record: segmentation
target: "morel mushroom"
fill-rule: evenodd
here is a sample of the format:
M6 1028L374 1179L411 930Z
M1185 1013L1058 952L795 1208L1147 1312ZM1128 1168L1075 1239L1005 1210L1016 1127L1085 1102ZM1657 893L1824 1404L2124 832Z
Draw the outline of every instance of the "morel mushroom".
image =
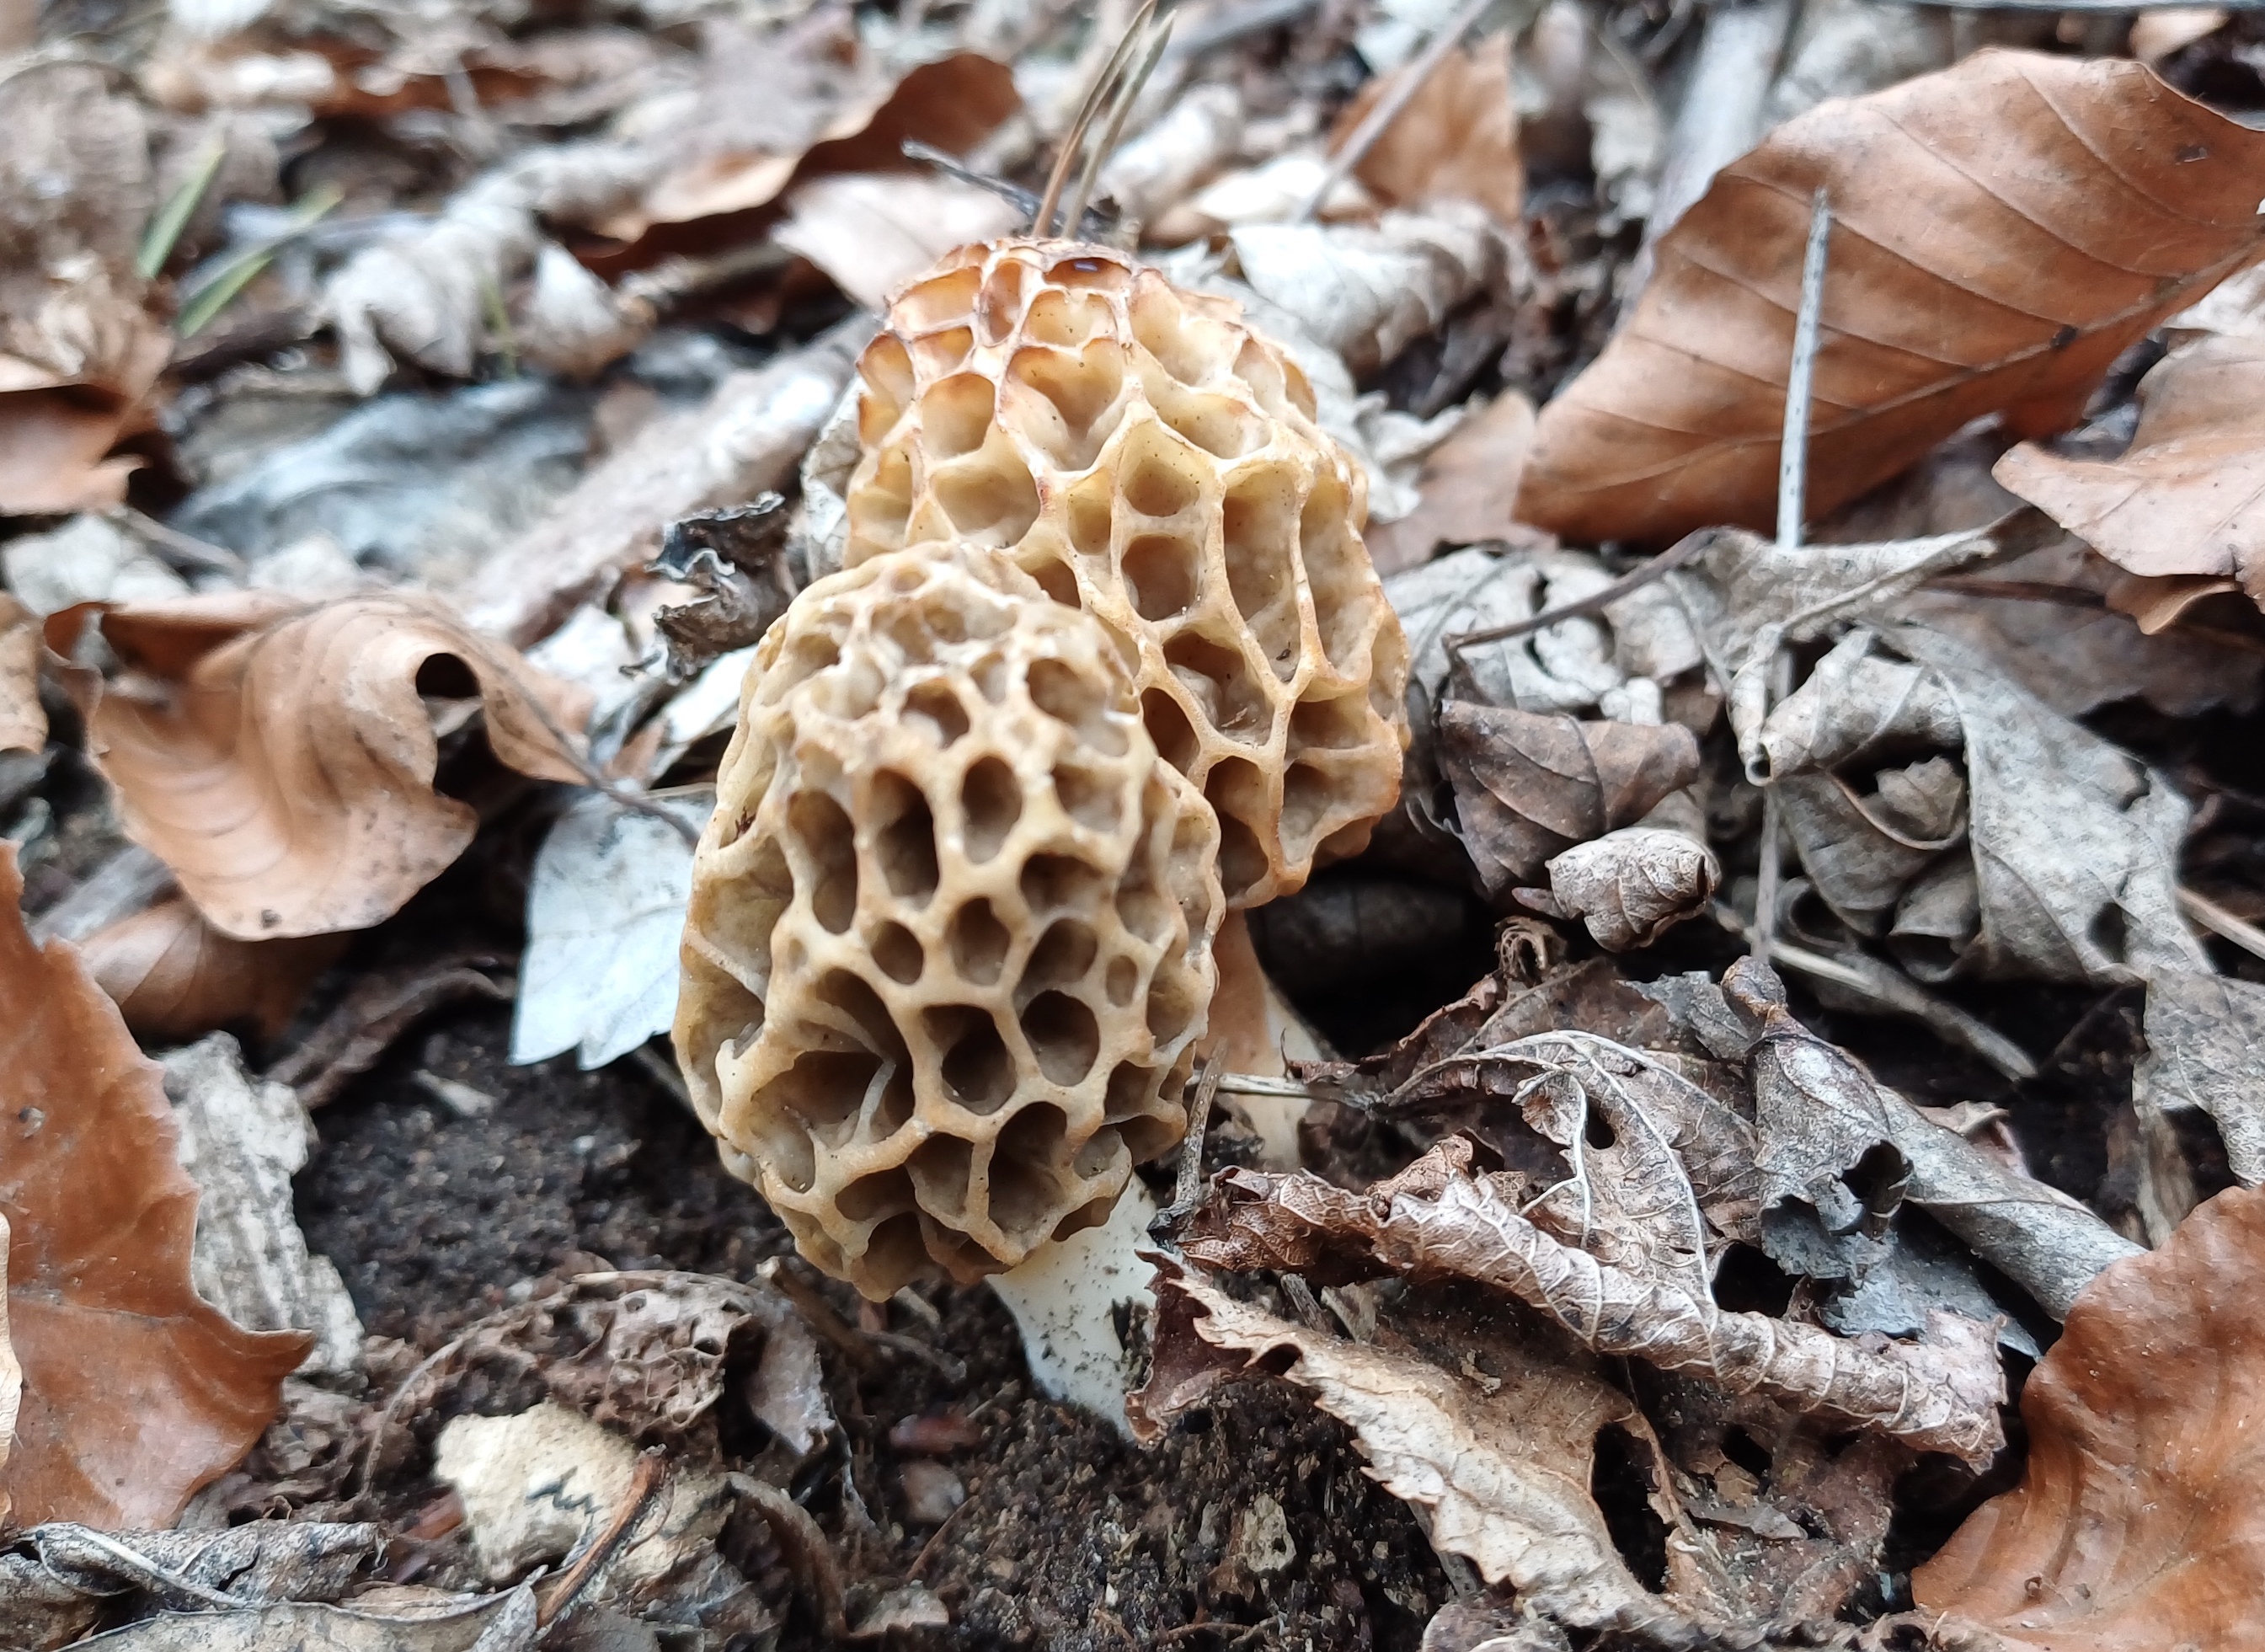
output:
M1231 301L1185 293L1112 248L1025 237L962 248L899 295L861 362L860 438L865 451L848 491L848 566L929 540L1000 548L1060 604L1084 609L1106 627L1135 669L1142 714L1159 752L1201 790L1220 820L1222 881L1232 905L1255 905L1301 886L1317 861L1357 852L1397 795L1406 724L1407 646L1364 549L1366 479L1344 451L1315 423L1312 391L1294 363L1246 325Z
M964 1282L1014 1266L1038 1244L1105 1219L1136 1163L1169 1149L1183 1132L1185 1073L1214 986L1211 942L1222 912L1214 816L1191 784L1158 758L1119 648L1094 617L1054 602L998 554L960 542L873 557L805 590L761 643L696 862L675 1039L695 1103L736 1173L756 1183L811 1261L878 1300L936 1266Z

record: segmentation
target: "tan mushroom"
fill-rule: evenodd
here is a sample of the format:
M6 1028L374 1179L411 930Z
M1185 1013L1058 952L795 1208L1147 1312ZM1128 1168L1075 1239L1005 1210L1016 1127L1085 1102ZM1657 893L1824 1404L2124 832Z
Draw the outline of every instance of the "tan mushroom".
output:
M936 1266L965 1282L1016 1265L1036 1245L1104 1219L1137 1162L1169 1150L1185 1129L1182 1089L1215 982L1210 943L1221 914L1215 817L1187 782L1156 758L1125 661L1096 621L1053 602L995 552L945 543L873 558L806 589L761 644L696 863L675 1040L695 1103L734 1170L756 1183L812 1262L878 1300Z
M1001 549L1060 602L1093 614L1134 665L1144 716L1159 752L1200 789L1220 818L1222 881L1231 905L1252 906L1300 887L1316 862L1357 852L1396 797L1405 742L1406 643L1363 546L1366 482L1356 463L1315 423L1311 388L1283 352L1246 326L1232 301L1183 292L1124 253L1103 246L1021 237L961 248L900 294L860 363L859 434L865 451L848 491L848 565L913 544L942 540Z

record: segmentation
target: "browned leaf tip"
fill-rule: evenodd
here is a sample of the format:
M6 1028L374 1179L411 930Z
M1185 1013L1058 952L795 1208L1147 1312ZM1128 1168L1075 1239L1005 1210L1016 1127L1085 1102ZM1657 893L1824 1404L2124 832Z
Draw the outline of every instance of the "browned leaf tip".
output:
M1520 498L1522 519L1577 541L1664 540L1712 523L1766 528L1773 520L1783 406L1812 194L1825 190L1833 218L1809 448L1808 512L1820 515L1894 474L1971 418L2001 411L2017 434L2043 434L2072 424L2107 368L2128 345L2254 256L2262 233L2254 179L2265 171L2265 136L2186 98L2138 63L1987 49L1951 69L1798 115L1716 177L1707 194L1657 244L1657 273L1604 354L1542 411Z
M327 935L249 942L223 935L207 923L190 903L176 896L104 928L81 943L82 957L94 979L118 1005L126 1022L139 1037L183 1040L240 1022L249 1022L267 1037L280 1034L317 978L343 948L345 936Z
M2265 1645L2265 1299L2254 1286L2265 1261L2265 1191L2233 1188L2199 1208L2159 1249L2116 1263L2093 1282L2069 1314L2063 1335L2029 1379L2021 1405L2030 1440L2027 1476L2021 1487L1984 1505L1912 1579L1915 1597L1928 1611L1981 1623L2020 1647L2046 1652L2171 1652L2181 1647L2232 1648Z
M2223 336L2204 338L2160 361L2140 383L2140 418L2128 450L2114 462L2065 458L2031 442L2014 448L1999 459L1992 475L2014 493L2035 504L2118 565L2141 577L2197 576L2235 580L2252 599L2265 606L2265 513L2258 505L2265 486L2265 340Z
M490 747L506 766L540 778L572 782L582 777L562 735L581 715L573 695L426 597L386 592L310 607L257 593L117 608L103 615L104 634L130 669L96 704L88 724L98 765L117 790L127 834L168 862L186 895L217 931L244 940L266 940L366 928L387 917L463 852L477 826L473 808L433 790L439 744L421 690L480 695ZM59 615L48 630L69 629L75 616Z
M1518 149L1509 34L1499 31L1474 45L1452 53L1427 76L1419 93L1390 123L1354 167L1354 176L1387 204L1409 207L1446 199L1468 200L1484 207L1497 224L1518 225L1524 212L1525 178ZM1339 147L1381 99L1393 95L1412 64L1368 82L1343 113L1332 135L1332 149Z
M142 1057L115 1010L68 943L35 946L18 915L22 884L11 846L0 857L0 1111L8 1136L0 1160L0 1210L11 1229L7 1266L10 1328L25 1382L13 1450L1 1480L20 1525L69 1519L106 1529L168 1527L191 1494L239 1458L274 1415L282 1379L305 1357L310 1340L302 1334L257 1335L241 1330L196 1295L189 1278L197 1191L177 1160L175 1128L158 1067Z

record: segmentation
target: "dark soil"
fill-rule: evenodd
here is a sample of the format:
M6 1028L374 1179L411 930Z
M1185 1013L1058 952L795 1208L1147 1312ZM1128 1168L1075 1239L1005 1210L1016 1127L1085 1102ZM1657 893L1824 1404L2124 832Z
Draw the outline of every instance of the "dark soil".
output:
M890 1340L828 1362L847 1451L805 1474L796 1490L835 1541L849 1576L884 1588L916 1576L951 1607L955 1627L934 1644L970 1648L1028 1645L1074 1652L1129 1648L1414 1648L1428 1618L1453 1591L1409 1510L1365 1476L1348 1432L1292 1394L1259 1382L1228 1388L1150 1451L1127 1445L1106 1425L1033 1392L1011 1320L987 1290L929 1289L885 1311ZM525 1069L507 1066L508 1011L458 1012L413 1034L317 1119L324 1144L299 1183L299 1215L311 1245L337 1262L368 1329L428 1353L546 1275L601 1267L686 1269L742 1277L791 1246L759 1197L724 1172L707 1134L660 1081L633 1061L582 1074L566 1059ZM919 1416L965 1418L974 1438L943 1459L965 1487L966 1501L941 1528L910 1522L892 1427ZM437 1495L418 1461L377 1492L390 1507L411 1514ZM494 1097L492 1110L467 1116L418 1081L420 1071ZM1293 1554L1236 1541L1278 1506ZM860 1306L843 1288L821 1287L846 1322L857 1323ZM934 1350L927 1360L906 1352L906 1341ZM822 1644L805 1632L782 1645Z

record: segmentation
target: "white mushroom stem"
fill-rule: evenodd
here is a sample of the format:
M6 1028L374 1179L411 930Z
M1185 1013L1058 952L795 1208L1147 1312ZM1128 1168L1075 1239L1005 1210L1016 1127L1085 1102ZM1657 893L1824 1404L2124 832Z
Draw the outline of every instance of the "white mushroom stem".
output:
M1127 1187L1105 1224L1045 1245L1013 1270L991 1277L992 1287L1018 1323L1033 1379L1047 1396L1099 1415L1131 1439L1124 1401L1132 1377L1131 1356L1117 1332L1120 1305L1147 1302L1154 1269L1137 1251L1152 1244L1147 1231L1158 1206L1137 1177Z

